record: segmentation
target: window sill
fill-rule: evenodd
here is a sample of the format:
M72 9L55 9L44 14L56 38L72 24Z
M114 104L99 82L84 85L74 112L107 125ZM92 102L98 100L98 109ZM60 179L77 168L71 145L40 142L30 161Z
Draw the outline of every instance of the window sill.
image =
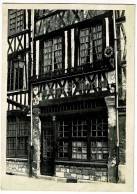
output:
M96 161L92 162L80 161L73 161L75 160L71 161L55 160L55 164L61 164L59 165L63 164L68 165L83 166L95 167L99 166L98 167L100 166L103 167L107 167L107 161Z
M22 158L6 158L6 161L12 161L19 162L17 161L22 162L27 162L28 161L27 157L26 159Z

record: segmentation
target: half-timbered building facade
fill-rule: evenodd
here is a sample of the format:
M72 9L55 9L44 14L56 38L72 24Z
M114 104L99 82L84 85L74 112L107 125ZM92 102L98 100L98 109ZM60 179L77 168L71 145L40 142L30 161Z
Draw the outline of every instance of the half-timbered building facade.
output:
M125 11L99 10L9 10L8 37L8 65L7 100L8 104L7 119L7 173L15 173L30 174L37 177L43 177L47 176L61 178L68 182L85 180L92 181L98 181L113 182L124 181L125 151L126 87L126 52Z

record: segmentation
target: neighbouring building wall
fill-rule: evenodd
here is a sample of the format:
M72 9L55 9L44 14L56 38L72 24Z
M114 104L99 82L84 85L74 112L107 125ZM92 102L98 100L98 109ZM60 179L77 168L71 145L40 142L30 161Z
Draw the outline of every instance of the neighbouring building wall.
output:
M120 11L116 11L116 23L117 41L117 52L118 62L117 60L118 66L118 105L119 123L119 161L118 174L119 182L125 182L125 174L126 156L126 75L127 57L127 46L126 25L126 18L125 11L123 10L118 10Z

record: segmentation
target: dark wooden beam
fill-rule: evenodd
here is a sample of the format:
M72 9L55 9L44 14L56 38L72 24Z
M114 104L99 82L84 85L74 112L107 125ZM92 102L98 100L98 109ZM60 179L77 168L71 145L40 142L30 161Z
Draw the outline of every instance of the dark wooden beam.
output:
M102 18L109 17L111 17L113 13L112 10L109 10L109 11L103 14L95 16L92 18L76 23L73 24L65 27L63 28L58 29L53 31L46 34L42 34L42 35L35 36L34 40L44 39L44 38L48 39L54 36L56 36L56 35L61 33L65 31L66 30L67 30L77 27L83 27L83 26L95 24L97 21L102 21Z
M90 94L81 95L68 97L64 98L61 98L49 100L46 99L42 101L40 101L39 105L40 107L47 106L58 105L66 103L70 103L79 101L88 100L100 99L106 97L104 96L113 95L108 91L105 91L101 92L97 92Z
M105 112L103 111L107 108L101 107L97 107L95 108L91 108L85 109L77 110L63 111L63 113L61 112L57 112L43 113L40 114L40 118L41 117L45 116L43 117L49 116L59 116L63 114L63 116L68 115L78 114L77 115L77 116L82 114L85 113L90 113L90 112L94 113L98 112L96 113L101 112Z
M28 33L29 33L29 29L27 29L18 33L16 33L12 35L8 36L8 39L14 38L21 35Z
M126 21L126 17L124 16L125 17L121 17L116 19L116 23L126 22L124 21Z
M28 107L19 103L8 98L7 97L7 102L15 106L21 108L19 109L23 109L28 108Z

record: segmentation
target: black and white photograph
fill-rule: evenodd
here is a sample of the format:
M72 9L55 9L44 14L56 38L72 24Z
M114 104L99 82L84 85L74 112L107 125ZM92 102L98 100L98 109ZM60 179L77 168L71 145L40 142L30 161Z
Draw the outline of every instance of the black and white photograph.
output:
M52 185L60 184L60 191L68 187L70 191L81 191L84 187L84 183L88 184L88 191L92 191L92 185L96 184L94 191L100 191L104 187L104 191L120 191L120 186L127 191L133 191L133 161L134 153L132 148L133 144L134 124L133 106L134 95L132 89L134 85L134 18L135 5L111 6L102 6L75 4L52 4L34 5L26 4L8 5L3 6L4 29L8 29L4 33L4 44L7 45L3 66L6 73L5 77L6 83L5 108L5 124L3 128L5 131L5 159L5 178L2 185L4 190L8 189L15 190L23 190L22 182L27 185L25 190L35 190L52 191ZM12 182L18 183L15 189L12 185ZM130 186L126 187L129 179L131 183ZM127 21L129 14L132 20ZM45 187L37 186L45 183ZM6 182L7 180L11 181L11 185ZM132 37L128 37L130 32Z

